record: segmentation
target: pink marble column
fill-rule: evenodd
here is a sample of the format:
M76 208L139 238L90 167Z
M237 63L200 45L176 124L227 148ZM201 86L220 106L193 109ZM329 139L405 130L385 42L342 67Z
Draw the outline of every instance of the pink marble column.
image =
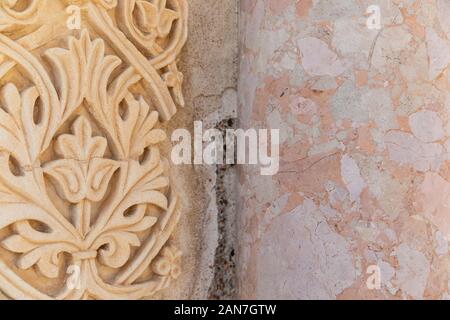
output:
M240 127L281 129L280 148L281 155L280 170L276 176L261 176L257 167L242 167L240 173L239 243L238 262L239 291L242 298L278 299L449 299L450 259L448 244L450 239L450 64L450 0L386 0L354 1L328 0L241 0ZM374 4L380 9L381 30L368 28L366 9Z

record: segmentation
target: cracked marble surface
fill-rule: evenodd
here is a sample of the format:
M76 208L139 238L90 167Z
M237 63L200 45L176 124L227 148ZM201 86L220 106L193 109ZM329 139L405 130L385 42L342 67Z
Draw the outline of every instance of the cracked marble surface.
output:
M335 299L448 299L450 295L450 257L448 247L450 235L450 2L446 0L398 0L352 1L324 0L241 0L241 57L239 95L240 127L281 129L280 147L281 153L280 172L272 177L259 177L257 168L245 167L241 169L239 179L240 196L239 207L239 291L242 298ZM382 30L368 30L366 8L377 4L381 10ZM378 266L381 276L381 288L371 291L367 285L369 266Z

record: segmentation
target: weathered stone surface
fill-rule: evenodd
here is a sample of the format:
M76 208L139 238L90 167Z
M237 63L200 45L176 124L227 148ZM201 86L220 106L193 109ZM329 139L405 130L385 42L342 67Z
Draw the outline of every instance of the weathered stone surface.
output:
M241 298L340 299L443 299L449 298L449 201L449 89L449 1L332 1L328 0L266 1L244 0L241 4L241 58L239 100L241 126L280 129L281 164L279 173L272 177L254 177L258 173L249 167L240 168L239 176L239 292ZM366 11L373 4L380 9L380 29L368 28ZM367 286L374 274L371 270L380 271L380 289Z
M106 299L171 298L207 298L216 274L214 268L219 238L216 198L206 188L216 189L216 185L208 182L211 174L207 169L173 166L170 161L170 134L176 128L192 128L193 121L208 114L215 119L212 126L225 119L237 117L235 96L237 40L237 5L234 1L194 0L188 2L184 0L150 1L138 0L32 1L11 1L0 4L1 122L0 137L2 164L0 219L0 290L9 298L75 299L84 298ZM191 36L181 56L189 29Z
M339 299L449 299L450 179L450 71L449 4L447 0L426 1L256 0L16 0L0 2L0 281L5 298L60 299L184 299L188 298ZM280 171L275 176L261 176L258 168L227 166L175 166L169 161L171 132L182 127L192 131L195 120L202 120L204 128L257 128L280 129ZM372 5L380 6L381 29L367 27L367 8ZM379 271L380 288L369 287L373 270Z

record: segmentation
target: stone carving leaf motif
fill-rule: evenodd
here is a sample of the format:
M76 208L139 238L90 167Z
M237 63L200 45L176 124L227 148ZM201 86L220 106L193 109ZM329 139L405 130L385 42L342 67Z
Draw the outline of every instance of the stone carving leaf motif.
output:
M159 118L168 120L184 102L181 88L183 77L176 67L176 59L186 39L187 7L185 0L103 0L81 1L88 16L88 28L66 37L66 47L46 48L44 55L36 55L32 50L51 41L42 16L46 0L27 1L9 0L0 4L0 74L4 76L18 68L23 79L17 82L15 77L6 77L0 95L0 290L15 299L137 299L149 296L168 286L171 280L180 276L180 252L169 241L179 218L175 197L171 192L166 163L157 146L166 139L165 131L158 129ZM151 94L150 100L136 91L136 86ZM17 40L10 37L15 32L25 35ZM45 39L37 46L29 38Z

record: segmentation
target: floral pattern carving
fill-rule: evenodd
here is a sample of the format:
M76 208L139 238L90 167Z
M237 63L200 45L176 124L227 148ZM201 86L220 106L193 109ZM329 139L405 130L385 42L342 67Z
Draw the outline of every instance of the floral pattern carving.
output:
M180 277L181 253L170 240L179 219L176 197L171 190L166 163L157 146L166 139L165 132L157 127L159 119L168 120L184 102L181 89L183 76L176 67L176 59L186 39L187 6L184 0L125 1L121 0L84 0L89 18L88 24L100 35L94 37L87 27L76 36L67 35L67 47L48 48L42 56L31 53L28 41L11 39L6 33L28 25L36 26L33 36L39 35L46 40L46 25L39 26L44 1L28 1L25 9L16 12L20 0L9 0L0 4L0 72L4 76L17 67L21 70L22 81L6 81L0 93L0 290L15 299L136 299L149 296L168 286L171 280ZM69 265L79 270L75 287L68 285ZM123 18L123 7L130 9L138 21ZM136 87L150 88L151 97L140 94ZM129 31L138 29L143 38L135 37ZM27 274L33 274L37 280L29 284ZM117 15L118 23L113 22L108 11Z
M138 22L141 30L149 34L155 41L157 37L162 38L167 36L171 29L174 21L179 18L179 14L175 11L166 8L166 0L155 0L155 3L140 0L136 2L137 10Z

